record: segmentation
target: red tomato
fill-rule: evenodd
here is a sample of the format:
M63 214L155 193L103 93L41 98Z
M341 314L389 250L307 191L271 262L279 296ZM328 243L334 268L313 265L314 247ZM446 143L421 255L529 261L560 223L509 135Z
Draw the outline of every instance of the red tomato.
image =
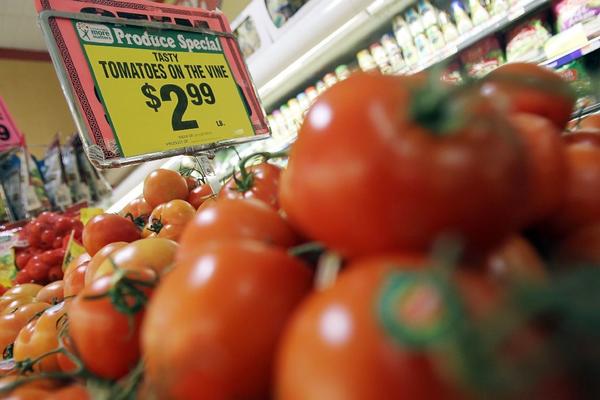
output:
M278 197L279 183L281 172L281 168L266 162L246 168L248 175L245 177L239 173L235 174L241 185L232 178L224 185L219 194L219 198L239 199L243 198L247 199L251 198L261 200L276 209L279 209L279 201Z
M85 387L81 385L77 384L73 384L64 388L52 393L48 395L43 399L48 400L90 400L92 399L89 393Z
M188 189L190 192L194 189L199 186L199 180L191 176L185 176L184 178L186 182Z
M173 200L156 208L151 215L145 230L155 234L148 235L178 241L183 230L187 224L195 215L196 209L187 202L183 200Z
M175 257L179 247L177 243L171 240L163 238L149 238L136 241L118 249L107 258L98 268L93 276L92 281L106 275L114 273L115 268L129 270L142 270L151 269L160 275L166 272L175 263Z
M57 265L58 264L62 264L65 254L65 250L61 248L57 248L59 249L49 250L41 254L41 260L45 263L51 266Z
M28 359L34 359L58 347L58 334L62 326L59 320L64 320L63 317L67 310L67 303L63 302L47 309L39 318L28 323L19 333L15 340L14 344L13 353L15 361L22 361ZM44 358L34 366L34 371L48 372L60 370L56 355L51 355Z
M429 264L421 257L390 256L371 259L350 266L331 288L313 294L302 305L288 326L280 347L276 373L276 398L283 400L308 399L317 400L410 399L462 399L466 397L457 386L447 382L425 352L419 352L407 339L425 337L428 328L435 329L448 321L451 310L439 292L428 285L415 283L412 288L407 271L419 270ZM384 311L398 324L404 322L407 344L401 341L404 337L391 332L377 316ZM390 287L392 277L406 280L406 293L401 303L401 285L396 289L398 298L395 302L383 303L383 293L393 293ZM476 293L481 309L489 309L493 292L481 291ZM429 305L419 307L417 302ZM483 288L487 285L478 282Z
M64 296L69 297L77 295L84 288L85 284L85 277L88 266L88 264L84 263L70 272L64 276Z
M31 258L26 267L27 271L32 279L37 282L43 283L48 280L48 273L51 267L52 266L44 262L41 256L37 255Z
M144 198L138 198L133 200L122 210L120 214L125 217L129 215L133 218L138 226L142 223L147 223L149 217L153 210L153 208L148 204Z
M528 186L527 184L528 196L527 206L523 209L525 226L539 221L555 212L561 205L564 198L564 190L567 171L564 153L564 146L559 131L548 119L532 114L524 114L520 113L512 115L510 120L516 127L525 145L527 154Z
M565 191L565 200L560 209L548 221L550 230L557 235L566 235L582 227L600 222L600 147L587 143L576 143L566 145L566 156L568 173Z
M119 249L126 246L129 243L125 242L115 242L109 244L105 246L94 255L89 262L85 275L85 286L90 285L94 278L96 272L102 263L115 252Z
M80 293L72 302L69 308L69 334L84 365L95 375L107 379L118 379L126 375L137 363L140 357L139 338L140 326L144 315L143 311L127 314L117 308L114 302L120 300L111 298L108 294L115 284L112 277L108 276L96 280L89 286L83 289ZM126 278L151 282L155 274L150 271L129 271ZM137 288L142 290L145 296L144 301L150 296L151 290L141 286ZM129 298L119 299L131 305L133 300ZM107 297L96 298L103 295Z
M180 263L164 278L149 305L142 333L142 342L148 381L159 398L174 400L181 399L269 399L273 358L280 335L291 312L311 288L311 273L303 264L286 254L284 250L249 241L229 241L207 243L196 258ZM164 335L167 329L177 334Z
M191 204L197 210L209 197L213 195L212 187L208 184L203 184L191 190L187 198L187 202Z
M145 199L150 206L154 208L161 204L166 203L172 200L179 199L183 200L187 198L188 194L188 187L185 179L178 173L174 171L165 169L158 169L149 174L144 181L144 187L143 191Z
M513 283L526 281L528 282L537 283L545 281L547 277L546 266L533 246L521 236L515 235L506 240L499 248L490 253L485 262L485 269L492 278L501 282Z
M567 144L586 144L592 146L600 147L600 130L596 131L588 130L577 130L579 131L571 132L567 133L562 136L562 140Z
M50 304L43 302L36 302L21 306L13 313L0 316L0 353L6 349L8 345L12 344L23 327L35 316L39 313L50 307Z
M54 241L56 238L56 234L53 230L49 229L46 229L41 233L40 238L40 242L39 246L44 249L52 249L53 247Z
M414 81L399 77L364 74L356 74L324 93L311 108L292 147L287 169L281 175L280 201L291 222L309 238L320 242L346 256L356 256L397 249L425 251L441 235L450 233L461 237L469 250L478 251L494 245L516 227L515 213L519 208L523 194L521 188L526 182L524 151L518 138L486 100L471 93L452 97L452 113L449 104L441 105L436 118L409 111L420 105L415 104ZM465 122L441 133L444 124L454 124L457 120ZM441 126L430 126L436 121Z
M593 114L585 117L579 122L579 128L584 129L599 129L600 131L600 114Z
M15 259L16 265L19 269L23 269L32 257L31 253L24 251L22 251L17 254Z
M52 282L55 281L63 279L64 275L62 268L60 265L56 265L52 267L51 267L49 271L48 272L48 281Z
M21 284L8 289L2 297L5 298L14 297L24 295L33 297L37 295L40 290L42 290L43 286L38 284Z
M547 68L530 63L507 63L487 75L481 88L481 93L485 96L490 97L493 101L502 103L508 112L521 112L535 114L546 118L553 122L560 130L564 129L571 116L576 98L575 94L567 82L562 79L558 74Z
M36 298L37 301L52 304L62 301L64 298L64 280L58 280L45 286L37 293Z
M74 227L73 219L69 217L65 216L62 216L57 219L55 227L54 227L57 235L62 235L69 234Z
M188 224L181 237L181 249L178 254L179 258L194 256L197 252L199 245L208 241L239 239L250 239L281 247L289 247L297 244L298 238L284 219L273 209L263 202L255 200L224 200L217 201L212 207L199 210L193 220Z
M101 248L108 244L121 241L126 242L131 242L140 239L141 235L139 230L131 220L114 214L101 214L91 219L86 225L83 232L83 244L90 256L94 256Z
M18 388L11 392L7 397L3 397L4 400L34 400L47 399L51 392L46 390L33 387L24 387L22 388Z
M576 230L567 236L560 244L558 248L558 259L565 265L591 264L600 266L600 223L596 223Z

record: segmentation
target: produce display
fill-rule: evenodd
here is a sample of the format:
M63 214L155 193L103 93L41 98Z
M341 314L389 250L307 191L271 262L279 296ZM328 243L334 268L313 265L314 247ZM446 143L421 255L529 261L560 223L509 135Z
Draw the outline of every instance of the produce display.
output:
M448 86L435 73L404 76L357 73L323 93L309 110L289 154L262 152L243 158L218 194L192 174L160 169L147 175L142 195L117 214L98 214L83 226L75 219L46 212L21 230L31 249L18 254L22 274L36 275L35 284L24 280L0 295L0 342L4 359L0 364L0 391L11 399L276 399L285 400L456 399L592 399L600 395L600 363L596 354L600 309L600 121L597 115L569 122L577 96L560 75L532 64L503 65L478 81ZM71 259L63 272L51 274L68 233L81 238L86 253ZM274 163L287 157L285 169Z

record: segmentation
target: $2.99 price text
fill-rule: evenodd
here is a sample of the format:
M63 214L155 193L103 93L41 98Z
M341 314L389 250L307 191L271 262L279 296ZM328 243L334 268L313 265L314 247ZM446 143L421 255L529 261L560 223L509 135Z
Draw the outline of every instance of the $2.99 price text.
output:
M188 107L190 102L195 106L202 106L203 104L212 105L216 103L216 98L213 90L208 83L202 83L197 85L193 83L189 83L184 87L174 84L164 84L158 89L149 83L145 83L141 88L141 93L147 98L146 105L157 113L161 108L164 102L177 101L171 119L171 123L173 131L179 131L191 129L195 129L199 127L197 120L184 120L184 115Z

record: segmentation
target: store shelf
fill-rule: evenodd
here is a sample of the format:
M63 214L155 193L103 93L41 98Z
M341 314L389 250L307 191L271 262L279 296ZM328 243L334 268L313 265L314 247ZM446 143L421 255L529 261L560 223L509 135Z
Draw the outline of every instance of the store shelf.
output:
M418 72L429 68L434 65L447 60L463 50L468 48L484 38L502 30L510 26L514 21L535 11L543 6L551 3L551 0L530 0L512 6L505 13L493 16L487 21L475 27L469 32L465 34L456 42L448 44L437 53L426 59L410 72Z
M586 55L600 48L600 36L589 41L589 43L583 47L570 51L542 62L541 64L550 68L558 68Z

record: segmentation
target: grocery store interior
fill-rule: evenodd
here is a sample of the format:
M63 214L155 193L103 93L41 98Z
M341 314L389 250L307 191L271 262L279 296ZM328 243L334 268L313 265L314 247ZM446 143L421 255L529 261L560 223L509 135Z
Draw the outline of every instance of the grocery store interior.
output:
M1 0L0 9L0 399L297 400L600 399L600 50L600 2L596 0Z

